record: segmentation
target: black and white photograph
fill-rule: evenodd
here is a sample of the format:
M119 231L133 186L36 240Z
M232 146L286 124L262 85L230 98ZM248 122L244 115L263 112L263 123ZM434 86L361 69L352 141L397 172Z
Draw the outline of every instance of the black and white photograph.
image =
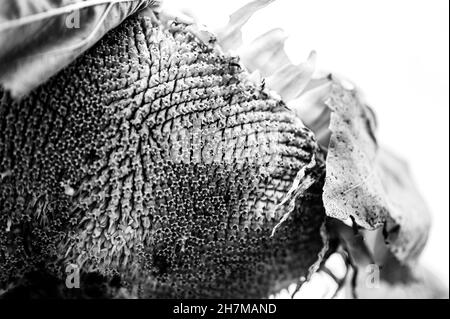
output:
M214 315L282 315L284 305L309 299L449 299L449 4L448 0L19 0L0 1L0 303L40 299L169 299L171 304L159 303L172 318L208 318Z

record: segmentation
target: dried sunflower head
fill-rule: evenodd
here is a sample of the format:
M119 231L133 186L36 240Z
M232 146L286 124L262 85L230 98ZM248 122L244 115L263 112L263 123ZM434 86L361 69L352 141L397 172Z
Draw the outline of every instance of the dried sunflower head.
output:
M75 264L85 272L97 272L107 277L117 276L140 297L263 297L301 276L307 277L319 260L325 244L321 228L324 218L321 196L323 169L313 135L276 95L250 80L237 58L225 55L201 39L184 24L164 22L156 15L151 18L135 17L126 21L73 63L20 101L14 101L5 92L0 109L2 115L1 170L9 173L3 179L0 193L2 205L2 251L16 251L3 255L2 285L32 270L45 270L62 277L58 269L64 264ZM271 237L274 228L288 212L290 216Z

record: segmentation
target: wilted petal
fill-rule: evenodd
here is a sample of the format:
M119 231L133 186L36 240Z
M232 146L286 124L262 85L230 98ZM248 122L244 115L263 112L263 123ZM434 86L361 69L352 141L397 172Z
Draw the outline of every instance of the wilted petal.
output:
M280 29L273 29L256 38L250 45L244 45L239 50L239 54L243 63L249 71L259 70L264 77L267 77L273 74L287 65L292 64L284 49L285 41L287 37L284 31Z
M255 12L263 8L274 1L272 0L256 0L247 4L230 15L230 19L227 25L222 29L217 31L218 36L218 40L222 48L226 51L235 49L241 46L242 42L242 34L241 30L242 28Z
M297 116L301 118L305 125L311 129L315 133L317 141L325 150L328 146L331 133L329 129L330 117L331 111L325 103L325 98L327 98L330 93L332 81L329 77L317 79L311 80L308 84L308 86L302 94L297 98L289 102L288 103L289 108L294 111Z
M287 65L279 70L267 79L267 85L272 89L279 93L286 102L298 97L304 90L307 86L311 79L315 66L316 53L313 50L310 54L306 62L299 65L292 65L294 64Z

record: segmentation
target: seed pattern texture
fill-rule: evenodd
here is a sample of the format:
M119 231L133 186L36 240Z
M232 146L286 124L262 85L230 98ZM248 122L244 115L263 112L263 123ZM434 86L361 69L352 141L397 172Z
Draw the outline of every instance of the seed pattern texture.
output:
M313 185L293 198L294 210L272 237L271 232L289 208L279 204L287 195L300 171L312 164L317 147L312 133L289 111L281 100L259 85L251 82L236 58L221 54L212 46L201 41L181 24L166 25L156 20L138 16L127 20L76 61L22 100L16 101L0 90L0 287L6 287L29 271L42 269L63 279L65 266L70 263L78 265L84 273L98 273L107 277L120 276L124 286L140 297L264 297L300 276L307 276L309 267L315 263L324 244L320 229L325 217L321 196L322 178L316 178Z

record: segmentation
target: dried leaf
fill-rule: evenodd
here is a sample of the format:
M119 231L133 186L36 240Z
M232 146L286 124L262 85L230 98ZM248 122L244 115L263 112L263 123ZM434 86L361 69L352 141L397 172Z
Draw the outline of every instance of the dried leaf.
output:
M416 188L406 163L390 152L380 148L376 162L376 168L384 189L389 207L389 215L384 230L387 242L393 254L401 261L412 261L416 260L426 244L431 223L430 215L427 206L419 192Z
M7 1L0 9L0 41L2 45L0 49L0 84L10 91L15 98L26 94L66 66L99 40L104 34L121 23L126 18L144 7L155 4L154 0L93 0L77 1L41 0L37 1L23 0L19 1Z
M355 91L348 91L338 84L334 83L326 104L331 110L330 129L332 133L329 145L326 163L327 174L324 189L324 204L328 215L338 219L345 220L352 216L358 225L368 229L374 229L383 225L388 214L388 209L382 183L376 173L374 163L378 150L378 146L374 134L374 120L372 113L368 111L368 107L361 102Z
M315 113L318 119L313 130L323 132L325 123L330 120L329 132L330 136L326 161L326 179L323 196L327 215L342 220L353 219L359 226L371 230L383 227L386 242L391 252L403 263L415 262L425 246L430 225L430 216L427 207L415 186L405 163L390 152L379 148L375 135L376 120L372 110L364 104L356 90L347 90L334 79L329 90L326 84L306 92L304 96L311 95L308 101L321 111ZM323 104L315 101L325 101ZM310 118L309 123L315 123ZM328 110L322 107L327 106Z

